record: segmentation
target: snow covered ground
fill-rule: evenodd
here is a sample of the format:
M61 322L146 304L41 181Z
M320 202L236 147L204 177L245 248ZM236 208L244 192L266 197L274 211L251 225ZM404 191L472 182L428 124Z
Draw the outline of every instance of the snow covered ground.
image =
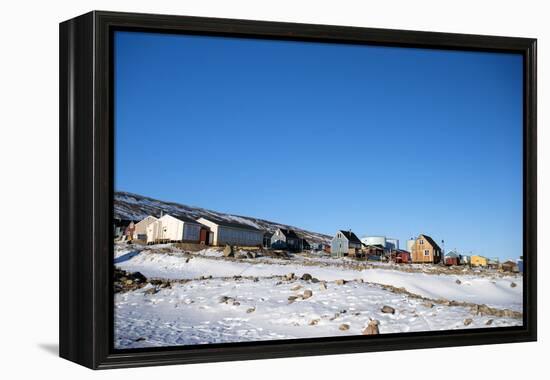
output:
M387 290L378 284L404 288L409 292L434 300L442 299L486 305L500 309L522 310L522 282L520 276L493 276L430 274L375 267L356 271L337 262L308 263L300 259L283 260L267 258L243 260L226 259L215 249L204 250L194 255L187 255L167 245L143 248L119 246L115 249L115 264L118 268L132 272L138 271L147 277L191 281L173 284L170 288L152 289L150 284L141 289L115 294L115 346L122 348L297 338L360 334L370 318L380 320L380 333L443 330L450 329L511 326L521 324L521 319L474 315L469 307L436 304L432 307L421 299ZM326 284L327 289L322 289L322 284L306 281L282 281L275 276L283 276L293 272L299 277L306 272ZM288 296L301 295L306 288L312 291L313 297L289 303ZM386 305L393 307L395 314L382 313L381 308ZM228 303L219 302L221 296L230 297L237 301ZM335 281L342 279L350 282L338 286ZM471 318L471 323L463 323Z

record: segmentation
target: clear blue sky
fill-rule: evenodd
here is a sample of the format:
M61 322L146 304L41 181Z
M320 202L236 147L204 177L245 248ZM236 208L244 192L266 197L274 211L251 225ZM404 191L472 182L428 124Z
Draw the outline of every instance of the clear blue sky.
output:
M445 248L507 259L522 255L522 57L514 54L446 51L212 37L119 32L115 34L115 189L219 211L264 218L332 235L338 229L351 229L359 235L382 234L400 239L403 248L407 239L420 233L429 234L437 241L445 240Z

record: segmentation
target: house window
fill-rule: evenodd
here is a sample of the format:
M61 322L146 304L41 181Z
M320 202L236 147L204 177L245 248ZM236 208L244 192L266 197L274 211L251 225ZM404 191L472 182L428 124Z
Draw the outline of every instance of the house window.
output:
M428 250L424 250L424 256L429 256L430 255L430 251Z
M424 242L421 238L420 243L422 246L424 243Z

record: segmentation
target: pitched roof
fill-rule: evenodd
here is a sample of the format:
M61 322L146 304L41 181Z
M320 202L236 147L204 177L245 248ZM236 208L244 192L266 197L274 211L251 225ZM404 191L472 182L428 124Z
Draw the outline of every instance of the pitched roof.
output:
M343 234L348 240L348 241L353 243L362 244L362 243L358 237L350 230L351 231L347 231L339 230L339 232Z
M166 213L163 214L163 215L158 218L159 219L163 218L164 217L170 217L176 219L185 223L200 224L200 223L193 219L182 215L174 215Z
M423 234L420 235L423 236L425 240L427 240L430 244L433 247L438 249L441 250L440 246L429 236L424 234Z
M295 232L294 230L290 229L279 228L280 231L284 234L286 238L292 238L299 239L299 237Z
M198 219L204 219L218 225L232 228L243 229L253 231L258 231L263 232L263 231L250 225L245 224L232 221L225 220L209 216L207 217L202 217Z

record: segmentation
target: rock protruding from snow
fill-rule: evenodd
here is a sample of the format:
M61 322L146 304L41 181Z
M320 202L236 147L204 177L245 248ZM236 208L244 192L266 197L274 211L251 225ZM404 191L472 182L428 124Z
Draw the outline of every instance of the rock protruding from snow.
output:
M365 335L378 335L379 333L379 327L378 329L379 322L380 321L376 320L371 319L368 323L367 327L363 330L362 334Z
M297 296L292 295L288 297L288 302L291 303L295 302L299 297Z
M395 313L395 309L393 307L386 305L384 305L381 309L382 312L384 313L393 314Z
M227 257L234 257L234 251L232 246L230 245L226 245L223 251L224 256Z
M350 329L350 325L346 323L339 325L339 330L344 331L346 331Z
M296 277L294 273L290 273L286 275L285 274L284 279L287 281L291 281L296 279Z
M225 296L221 296L219 299L219 303L224 303L229 305L238 306L240 305L240 302L235 299L236 298Z
M143 287L146 285L147 279L144 275L139 272L130 272L115 268L114 275L114 292L124 292L138 289Z

